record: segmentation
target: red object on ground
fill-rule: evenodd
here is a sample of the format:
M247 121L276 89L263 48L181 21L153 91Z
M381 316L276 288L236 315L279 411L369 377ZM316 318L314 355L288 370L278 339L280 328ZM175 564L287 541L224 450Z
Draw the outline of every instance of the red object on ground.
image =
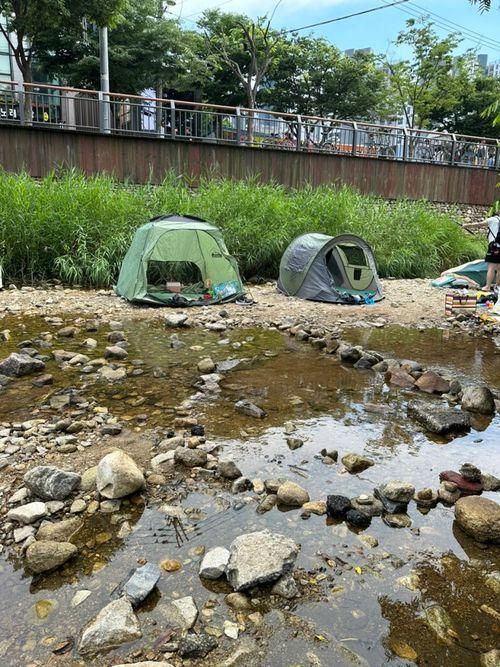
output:
M481 493L483 489L483 484L480 482L472 482L466 479L460 474L454 471L448 470L440 473L439 477L441 481L447 481L455 483L460 491L465 495L472 495Z

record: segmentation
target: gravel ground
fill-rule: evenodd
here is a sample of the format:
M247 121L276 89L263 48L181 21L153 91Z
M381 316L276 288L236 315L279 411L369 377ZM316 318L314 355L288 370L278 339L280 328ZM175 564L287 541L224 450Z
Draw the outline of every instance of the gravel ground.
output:
M444 292L431 287L429 280L384 280L383 284L385 299L377 304L369 306L356 306L336 305L304 301L291 297L287 297L278 292L273 282L260 286L249 286L249 291L256 304L249 306L229 304L223 306L229 317L236 320L235 324L246 326L258 326L288 318L326 326L350 325L362 321L368 324L382 319L386 323L395 323L407 326L431 327L444 323ZM14 314L52 316L63 316L67 313L111 319L115 318L136 319L162 319L167 313L182 312L167 308L141 307L131 305L116 296L110 291L101 291L55 288L48 289L26 287L14 290L8 289L0 292L0 316ZM192 323L205 321L222 309L218 306L186 309Z

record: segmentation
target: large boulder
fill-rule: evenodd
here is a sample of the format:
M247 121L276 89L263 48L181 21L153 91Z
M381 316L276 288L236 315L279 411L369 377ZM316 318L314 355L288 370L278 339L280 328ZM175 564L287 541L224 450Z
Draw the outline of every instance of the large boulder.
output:
M463 391L461 405L463 409L469 412L477 413L487 415L491 415L495 413L496 409L494 397L489 388L485 386L468 386Z
M455 505L455 519L462 530L480 542L500 543L500 505L492 500L475 496L467 496L459 499Z
M79 487L81 479L79 474L64 471L52 466L37 466L27 472L24 476L24 483L33 494L45 500L63 500Z
M413 401L408 404L408 414L425 427L430 432L440 435L456 432L464 432L470 430L470 417L468 413L459 411L452 408L439 407L435 407L426 402Z
M78 649L81 654L95 654L121 645L142 637L139 622L133 611L132 605L126 597L122 597L103 608L87 628L83 631Z
M10 377L20 377L44 370L45 368L45 363L40 360L23 353L17 353L12 353L5 359L0 362L0 374Z
M292 507L301 507L302 505L310 500L308 492L302 487L294 482L287 481L279 486L277 493L277 500L284 505Z
M230 556L226 571L228 580L235 591L242 591L258 585L275 581L292 570L299 551L299 546L292 540L280 534L272 533L266 530L241 535L236 538L230 546Z
M139 490L144 487L145 482L143 474L131 457L121 450L116 450L105 456L99 463L97 467L96 480L97 489L102 496L109 499L118 499L129 495Z
M37 574L50 571L59 567L77 553L77 547L73 544L66 542L44 541L36 541L31 543L26 552L26 557L25 566L32 572Z

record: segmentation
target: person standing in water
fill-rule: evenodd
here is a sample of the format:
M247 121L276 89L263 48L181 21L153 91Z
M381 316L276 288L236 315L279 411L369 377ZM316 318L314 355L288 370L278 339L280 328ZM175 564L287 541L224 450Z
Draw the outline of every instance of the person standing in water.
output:
M482 289L488 291L492 291L494 287L500 287L500 212L482 222L472 224L467 227L471 228L481 226L486 224L488 228L488 233L487 237L488 245L487 253L485 259L487 266L487 271L486 284Z

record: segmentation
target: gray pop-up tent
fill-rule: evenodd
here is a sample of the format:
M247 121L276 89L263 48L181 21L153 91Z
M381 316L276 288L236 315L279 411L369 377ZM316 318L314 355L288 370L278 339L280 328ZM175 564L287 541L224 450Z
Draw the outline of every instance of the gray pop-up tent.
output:
M300 236L293 240L281 258L278 289L287 295L304 299L337 303L353 303L357 297L361 300L373 299L375 301L382 299L382 289L378 276L374 256L370 247L362 238L349 234L345 234L334 237L316 233L308 233Z

